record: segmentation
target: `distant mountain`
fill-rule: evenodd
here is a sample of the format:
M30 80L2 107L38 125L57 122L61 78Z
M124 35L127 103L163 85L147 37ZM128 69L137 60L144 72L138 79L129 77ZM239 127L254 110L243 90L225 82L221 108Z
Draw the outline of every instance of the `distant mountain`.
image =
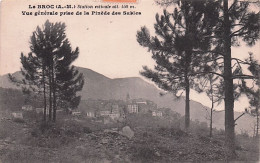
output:
M87 100L88 98L110 100L108 99L125 100L128 93L131 99L141 98L148 99L155 102L159 107L168 107L177 112L184 115L185 103L185 99L181 97L178 101L171 95L168 94L163 96L160 95L161 90L160 90L152 84L149 83L138 77L121 78L111 79L88 68L77 67L79 72L83 73L85 81L84 87L80 93L82 100ZM202 122L206 121L207 113L208 108L202 105L201 103L190 100L190 109L191 119L196 120L196 119ZM252 134L253 129L252 129L254 118L246 114L237 121L236 130L239 133L246 130ZM213 127L220 128L224 129L224 112L215 112L213 119ZM0 76L0 87L7 88L18 88L11 83L8 79L8 75ZM20 72L15 72L13 75L18 78L21 78L22 76ZM235 111L235 118L239 116L241 113Z
M4 74L6 75L0 76L0 87L4 88L8 88L19 89L16 85L11 82L8 77L8 74ZM20 79L22 79L22 75L20 71L18 71L12 74L15 78Z

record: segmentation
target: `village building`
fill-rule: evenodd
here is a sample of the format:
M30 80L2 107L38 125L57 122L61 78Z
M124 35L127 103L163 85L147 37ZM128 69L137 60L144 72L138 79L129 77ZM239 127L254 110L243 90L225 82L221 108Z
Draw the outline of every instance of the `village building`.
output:
M32 111L33 109L34 108L30 105L24 105L23 107L22 105L22 110L28 111Z
M72 115L76 116L80 116L81 114L81 112L77 111L72 111Z
M111 111L109 110L102 110L100 111L99 112L100 116L108 116L109 115Z
M86 109L82 111L83 110L81 110L83 114L85 114L87 117L92 118L96 117L97 116L96 113L97 115L96 111L97 112L95 108L90 107Z
M128 103L127 108L128 113L138 113L139 112L138 105L136 104L129 104Z
M95 112L93 111L87 111L86 113L87 117L89 117L94 118L95 116Z
M147 114L152 111L152 110L157 109L157 105L154 102L140 98L141 99L134 99L130 101L128 101L127 108L127 112L130 113Z
M36 113L39 114L43 114L44 112L44 108L35 108ZM50 109L46 108L46 115L49 115L49 110Z
M138 101L135 103L139 104L143 104L147 105L147 102L145 101Z
M85 115L88 117L92 118L96 118L103 117L108 118L114 120L124 119L125 118L127 113L130 114L151 114L152 112L153 111L157 109L157 105L153 102L145 99L140 98L138 99L134 99L132 100L128 99L127 101L119 100L96 100L90 99L83 101L83 103L79 106L79 110ZM159 116L163 115L159 113L155 115Z
M121 115L122 109L123 108L119 107L119 105L112 103L108 103L103 107L105 108L102 108L100 112L100 116L105 117L109 117L114 120L118 119Z
M111 119L115 120L119 118L120 116L120 114L116 113L111 113L108 115Z
M21 119L22 121L23 117L23 114L20 112L13 112L12 115L13 119Z
M152 111L152 116L160 117L164 116L163 115L162 111L161 111L155 110L157 111Z
M39 114L43 113L44 109L45 108L35 108L36 113Z

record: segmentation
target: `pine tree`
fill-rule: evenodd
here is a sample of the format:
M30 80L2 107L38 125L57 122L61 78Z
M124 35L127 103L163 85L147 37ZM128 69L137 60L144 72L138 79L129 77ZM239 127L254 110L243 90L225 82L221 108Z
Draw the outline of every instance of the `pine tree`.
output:
M44 96L44 119L46 119L46 96L48 91L49 105L49 121L56 121L56 116L57 104L61 104L57 101L62 100L70 104L73 108L77 107L80 101L80 96L77 96L76 93L81 90L84 84L83 75L78 72L75 67L71 65L74 60L78 58L79 51L77 47L75 51L73 51L65 33L66 28L65 23L57 22L59 23L52 23L47 20L41 29L38 25L36 30L33 34L31 38L30 47L31 51L28 55L28 57L22 54L21 59L22 67L22 73L25 78L23 82L25 84L29 83L39 88L43 88ZM17 83L21 83L21 81Z
M259 38L259 13L251 12L250 13L249 8L250 2L241 1L235 0L229 5L230 2L228 0L224 0L222 9L223 17L219 18L220 25L218 29L220 32L216 31L215 33L219 38L219 42L223 42L223 44L219 44L219 47L223 47L223 50L217 49L222 54L224 62L224 68L223 77L224 81L225 113L225 136L228 156L231 158L235 157L235 131L234 108L234 98L236 98L237 93L233 90L238 86L234 85L234 80L241 79L239 80L248 79L252 79L255 77L242 71L242 64L248 64L250 63L232 57L231 46L239 46L239 38L246 42L250 46L254 45ZM233 66L232 61L235 61L236 66L234 70L232 71Z
M211 35L211 28L215 21L207 21L209 20L214 20L208 17L218 17L216 10L216 3L207 3L204 1L181 1L171 14L165 10L163 15L156 15L156 23L154 26L157 36L151 37L147 28L143 27L137 33L137 40L141 46L147 47L152 53L152 58L157 62L154 70L147 68L149 67L144 66L144 71L141 72L142 75L152 80L161 88L172 93L176 96L183 90L185 91L185 129L189 128L190 120L190 109L189 100L190 88L194 85L193 81L200 69L200 58L198 53L203 53L208 51L211 49L210 44L211 38L202 37Z
M239 46L239 43L241 40L245 42L250 46L254 45L259 38L259 14L249 10L249 6L252 5L250 1L243 1L235 0L231 1L227 0L220 0L215 2L219 5L218 18L216 18L212 21L217 21L216 25L213 29L213 33L207 37L213 38L212 45L214 45L214 49L211 49L211 52L203 56L207 59L202 60L205 65L204 67L210 67L208 62L211 54L212 62L218 65L219 69L219 73L214 73L223 78L219 80L223 83L224 89L225 114L225 140L226 144L227 156L231 158L235 156L235 131L234 108L234 100L238 98L241 94L241 91L239 85L241 85L241 80L250 79L254 79L255 76L243 72L243 65L249 65L252 63L236 58L232 57L231 52L231 46ZM163 0L158 2L161 5L170 5L183 2L180 0ZM258 2L252 2L254 4ZM223 62L219 61L223 59ZM240 83L238 81L239 79Z

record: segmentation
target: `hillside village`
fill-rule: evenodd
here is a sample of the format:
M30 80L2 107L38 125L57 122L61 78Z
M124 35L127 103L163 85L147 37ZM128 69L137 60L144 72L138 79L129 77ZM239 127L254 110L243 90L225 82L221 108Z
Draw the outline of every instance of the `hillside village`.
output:
M6 162L17 162L19 157L19 159L31 162L49 162L54 160L58 162L79 162L83 161L92 162L156 162L161 161L165 162L186 161L196 160L201 161L214 160L225 161L225 154L223 148L223 131L214 129L213 139L208 138L208 128L206 123L202 123L198 121L191 121L192 126L189 132L183 130L183 117L169 108L158 108L157 104L152 101L143 98L120 100L111 100L91 99L83 100L76 110L69 111L57 109L57 120L56 124L41 125L43 108L35 102L24 104L25 98L18 90L6 89L1 89L1 104L2 102L0 113L0 160ZM237 160L257 160L257 149L252 138L242 134L237 136L239 140L238 151L241 155Z
M153 85L147 82L140 78L123 78L111 79L88 68L76 67L85 75L85 81L89 84L85 84L82 91L80 92L81 96L81 101L78 107L74 112L81 112L73 114L81 114L87 117L87 113L84 111L88 110L90 111L89 115L100 110L98 109L105 107L101 105L102 101L106 101L112 103L109 99L114 99L115 104L122 108L126 108L127 94L131 95L131 99L149 100L156 104L158 109L161 108L171 108L171 111L179 113L180 115L184 115L184 101L182 98L177 100L171 95L160 96L161 91L159 90ZM43 108L43 102L41 98L28 98L21 93L23 92L16 92L20 89L8 80L8 75L4 75L0 76L1 90L3 94L1 100L6 101L10 100L9 107L14 108L10 110L17 111L21 111L22 106L26 105L30 105L34 107L38 112L42 112ZM239 134L246 131L251 137L254 133L253 127L255 124L255 118L247 114L246 114L237 121L236 129L236 133ZM196 120L203 122L210 123L205 117L207 116L209 108L204 106L200 103L196 101L190 100L191 106L191 119ZM219 111L214 113L214 118L213 127L216 127L218 129L224 129L224 112ZM13 75L20 79L22 77L21 72L17 71ZM235 118L242 114L239 112L235 112ZM13 97L11 98L5 98L7 97ZM34 102L33 100L38 101Z
M148 100L140 99L126 100L128 101L118 100L94 100L88 99L90 100L86 100L82 101L82 104L77 108L80 110L88 116L91 117L105 117L107 116L113 118L111 119L123 118L128 114L152 114L153 116L157 116L160 109L158 111L157 106L154 102ZM87 109L84 109L84 104Z
M170 113L168 112L172 109L166 108L158 108L156 103L152 101L140 98L138 99L130 99L131 98L125 100L95 100L93 99L83 100L77 109L72 109L68 108L68 112L73 116L78 116L96 119L98 121L102 120L103 123L111 123L119 121L123 122L128 115L136 115L140 114L145 115L149 115L155 117L164 117ZM30 105L24 105L21 107L21 111L13 112L12 115L16 118L22 117L22 113L20 112L22 111L31 112L35 112L38 114L43 114L44 108L41 108ZM59 113L65 111L64 109L58 109L57 111L59 115ZM48 110L47 108L46 112L47 116L49 114Z

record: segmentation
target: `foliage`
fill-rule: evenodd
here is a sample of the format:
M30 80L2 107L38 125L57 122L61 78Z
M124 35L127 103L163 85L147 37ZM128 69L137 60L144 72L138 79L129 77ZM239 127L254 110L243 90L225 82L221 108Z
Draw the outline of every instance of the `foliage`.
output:
M223 86L224 89L219 89L219 93L224 95L222 96L225 100L225 128L227 151L231 157L235 157L235 145L234 126L235 128L234 119L234 100L239 98L242 92L240 88L241 82L245 82L245 79L253 79L256 77L249 73L243 71L243 67L245 67L241 65L246 65L250 67L255 63L237 58L233 58L231 54L231 46L240 46L240 41L244 41L248 46L253 46L259 38L259 14L249 10L250 5L250 1L241 1L237 0L232 1L224 0L216 1L216 10L211 10L217 12L215 19L210 19L213 17L208 17L210 23L210 20L214 22L212 28L210 28L212 33L203 38L212 38L211 43L210 41L211 49L201 57L201 63L203 66L198 67L208 73L214 74L220 76L219 80L219 84ZM164 5L175 4L179 5L185 3L185 1L177 0L178 1L173 0L165 1L163 0L160 4ZM214 72L213 73L212 68L214 68Z
M217 7L217 3L213 2L209 3L205 1L180 1L172 13L165 10L163 15L159 16L159 14L156 15L156 24L154 25L156 36L152 37L146 27L142 27L140 31L137 32L137 40L141 46L148 48L148 51L152 51L152 57L156 62L154 70L150 69L146 66L143 67L144 71L141 72L142 75L150 79L154 82L161 88L172 93L177 97L181 95L183 90L186 92L186 104L185 108L186 122L186 128L189 128L189 121L190 117L189 112L189 94L190 88L194 85L193 81L197 74L201 72L200 64L201 58L198 54L205 53L211 49L211 38L206 36L212 35L212 28L215 22L213 21L215 17L218 17Z
M164 14L160 16L157 13L156 18L155 31L157 36L151 37L149 31L146 27L142 27L140 31L137 32L137 40L141 46L146 47L152 52L152 58L156 61L156 65L153 70L152 70L145 66L141 74L155 82L162 89L172 92L177 95L178 91L185 89L185 73L189 78L191 83L195 75L194 74L199 65L200 57L199 55L195 56L197 54L198 48L202 52L210 49L209 43L210 39L202 38L211 34L210 26L206 22L207 18L203 18L203 11L213 9L215 4L206 4L202 1L198 2L185 1L171 13L164 9ZM213 15L218 13L212 13Z
M257 132L254 132L256 137L260 136L259 135L259 98L260 90L259 86L260 86L259 74L260 70L260 66L257 60L255 60L250 54L250 57L246 60L249 61L251 63L248 69L254 76L255 79L254 79L253 83L250 84L253 86L248 86L248 84L244 81L246 80L242 80L242 83L240 87L241 91L248 97L250 106L246 111L251 115L256 117L256 128L253 129Z
M22 87L25 92L35 91L39 93L43 93L44 111L44 119L46 119L46 106L47 98L49 99L49 119L50 121L53 115L53 121L57 120L56 119L56 110L57 106L62 107L69 107L74 108L78 106L81 97L75 94L81 90L84 84L83 75L78 72L75 67L70 64L77 59L79 52L78 47L73 51L65 33L66 27L65 23L58 22L56 23L51 23L48 19L41 28L38 26L31 36L30 41L30 51L27 56L22 53L21 56L21 60L22 66L21 71L24 78L19 81L9 74L9 78L18 85ZM47 97L47 92L49 93Z
M251 108L257 110L259 107L259 95L260 91L259 87L260 85L259 74L260 70L260 66L257 60L255 60L250 54L250 58L247 60L252 63L250 65L248 68L249 71L253 74L254 78L255 78L253 83L251 85L253 86L248 86L248 85L245 80L242 80L242 83L240 87L241 91L248 97ZM256 116L257 111L254 111L256 112L252 114L255 114Z

